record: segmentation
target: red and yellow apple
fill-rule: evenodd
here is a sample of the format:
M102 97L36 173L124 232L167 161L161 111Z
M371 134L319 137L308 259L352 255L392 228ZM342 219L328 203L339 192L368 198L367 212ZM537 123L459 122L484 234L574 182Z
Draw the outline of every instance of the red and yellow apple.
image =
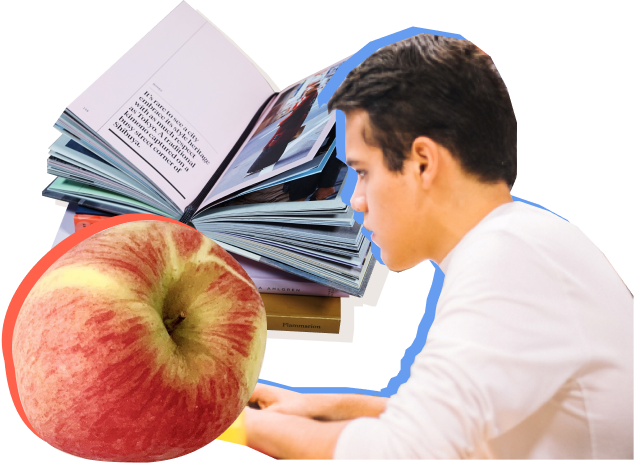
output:
M116 226L89 237L58 259L38 281L27 297L18 315L13 336L13 355L19 396L29 422L39 436L56 448L77 456L98 460L135 462L169 459L192 452L212 441L233 423L247 403L259 375L266 343L266 316L262 300L254 284L236 261L214 242L189 227L161 221L139 221Z

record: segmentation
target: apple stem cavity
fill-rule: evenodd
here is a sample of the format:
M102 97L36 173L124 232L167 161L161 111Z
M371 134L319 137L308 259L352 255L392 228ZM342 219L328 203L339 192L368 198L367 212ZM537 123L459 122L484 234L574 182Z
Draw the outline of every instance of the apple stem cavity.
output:
M169 335L171 335L176 328L185 318L185 314L182 310L177 317L172 319L168 318L164 319L164 326L165 326L167 330Z

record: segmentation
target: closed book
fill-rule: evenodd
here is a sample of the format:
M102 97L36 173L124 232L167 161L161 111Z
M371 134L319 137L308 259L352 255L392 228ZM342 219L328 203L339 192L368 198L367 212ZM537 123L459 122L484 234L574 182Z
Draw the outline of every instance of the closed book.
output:
M237 254L231 253L232 255L244 269L253 281L261 294L284 294L292 296L302 296L349 297L346 293L306 279L259 262L253 261Z
M232 425L231 425L216 439L241 445L247 445L247 440L245 427L244 412L242 412Z
M338 334L340 329L341 315L341 299L334 297L289 295L274 294L261 294L266 309L268 330L327 333Z
M73 217L74 231L76 232L90 225L112 216L111 214L98 210L91 209L80 205L75 205L75 213Z
M75 214L74 219L74 226L76 232L90 225L100 221L108 216L95 215L83 214Z

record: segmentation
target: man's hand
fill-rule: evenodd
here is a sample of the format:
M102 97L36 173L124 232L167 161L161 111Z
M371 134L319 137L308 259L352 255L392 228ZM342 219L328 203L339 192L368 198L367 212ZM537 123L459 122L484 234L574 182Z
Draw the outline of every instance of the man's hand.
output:
M259 409L285 414L314 418L315 414L311 407L311 395L305 395L291 391L279 388L261 384L257 384L249 401L250 406L258 406Z
M254 406L266 411L321 420L347 420L362 417L377 417L385 410L387 398L350 394L302 394L258 383L249 401L250 406Z

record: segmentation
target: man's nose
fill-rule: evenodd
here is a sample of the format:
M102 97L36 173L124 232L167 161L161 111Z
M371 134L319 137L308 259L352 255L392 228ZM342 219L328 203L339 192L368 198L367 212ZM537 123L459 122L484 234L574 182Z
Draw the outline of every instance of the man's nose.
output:
M367 212L367 205L366 198L363 194L359 192L357 188L353 192L351 199L351 205L354 210L358 212L365 213Z

